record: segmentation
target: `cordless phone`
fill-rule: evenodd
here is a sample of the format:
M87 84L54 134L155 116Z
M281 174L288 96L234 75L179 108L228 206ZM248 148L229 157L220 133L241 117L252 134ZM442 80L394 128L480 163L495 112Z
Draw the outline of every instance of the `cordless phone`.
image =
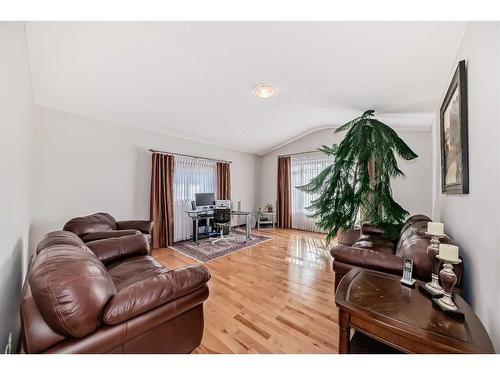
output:
M405 258L404 261L403 276L401 279L401 283L408 286L413 286L416 280L412 278L413 262L414 261L410 258Z

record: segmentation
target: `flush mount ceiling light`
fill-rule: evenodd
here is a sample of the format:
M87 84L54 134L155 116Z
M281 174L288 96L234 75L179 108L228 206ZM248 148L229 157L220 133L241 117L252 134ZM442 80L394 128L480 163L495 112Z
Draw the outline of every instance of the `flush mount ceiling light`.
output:
M254 89L254 93L257 97L262 98L269 98L277 94L277 89L271 84L260 84Z

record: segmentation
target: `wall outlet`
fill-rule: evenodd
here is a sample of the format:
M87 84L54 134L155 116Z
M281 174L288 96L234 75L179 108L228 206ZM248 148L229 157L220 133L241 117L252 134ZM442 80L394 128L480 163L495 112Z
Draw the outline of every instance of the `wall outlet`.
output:
M12 352L12 332L9 333L8 342L5 348L5 354L11 354Z

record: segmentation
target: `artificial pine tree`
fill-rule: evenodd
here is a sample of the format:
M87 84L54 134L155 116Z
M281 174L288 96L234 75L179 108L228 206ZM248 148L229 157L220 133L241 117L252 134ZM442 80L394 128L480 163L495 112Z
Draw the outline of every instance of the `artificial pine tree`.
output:
M297 188L305 192L319 194L318 198L312 201L310 216L316 219L316 225L327 233L327 242L335 237L338 231L352 229L356 225L357 213L361 211L361 221L384 229L386 238L395 239L406 217L409 213L393 200L391 186L391 179L397 177L404 177L403 172L397 166L396 154L405 160L411 160L418 157L393 129L374 118L374 110L368 110L361 116L336 129L335 133L347 131L346 135L339 145L334 144L331 148L324 145L319 150L330 156L334 157L334 163L326 168L306 185Z

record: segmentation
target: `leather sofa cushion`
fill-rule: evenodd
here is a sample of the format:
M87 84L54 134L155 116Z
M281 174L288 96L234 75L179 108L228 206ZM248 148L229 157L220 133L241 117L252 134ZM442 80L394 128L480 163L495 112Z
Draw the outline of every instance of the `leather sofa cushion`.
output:
M334 246L330 251L330 253L334 259L333 268L335 269L337 262L346 263L350 265L396 274L402 274L403 266L403 258L394 255L389 253L365 249L361 249L345 246Z
M29 281L33 297L45 321L54 332L67 337L82 337L92 332L99 326L104 308L111 297L116 293L116 289L110 276L103 264L92 252L76 246L56 245L42 250L34 261L29 276Z
M383 234L385 233L384 229L367 224L362 224L361 227L361 234L384 235Z
M110 238L122 237L127 236L141 234L141 232L137 230L111 230L109 231L103 231L91 232L81 235L81 239L86 243L93 241Z
M153 223L152 221L140 220L129 220L127 221L118 221L117 224L117 229L120 230L133 229L138 230L145 234L151 234L153 229Z
M135 282L120 290L110 301L104 312L103 322L109 325L114 325L118 324L166 303L186 295L200 288L208 282L210 278L210 274L204 266L188 266L190 267L180 268Z
M115 262L122 259L139 255L147 255L149 251L149 243L146 237L140 233L126 236L113 238L109 238L88 242L87 245L105 265Z
M360 236L359 240L352 245L353 248L365 249L370 250L377 251L389 254L394 254L395 246L394 242L385 238L381 235L375 234L364 234Z
M75 234L69 231L65 231L57 230L59 231L54 231L47 233L37 245L36 254L40 253L43 250L48 247L56 245L69 245L81 247L82 249L86 249L85 243Z
M139 352L129 346L132 340L140 339L146 340L147 344L141 346L141 353L152 353L171 345L176 348L182 348L189 341L189 337L195 332L203 329L203 316L188 319L189 329L186 329L185 325L179 325L176 318L184 313L198 309L202 310L202 304L207 298L209 293L207 284L195 291L173 301L162 305L136 317L117 325L102 324L94 333L83 338L63 341L47 349L43 353L124 353L135 354ZM149 340L160 331L164 338L160 344ZM177 350L166 350L161 353L177 353ZM198 344L182 353L191 352ZM161 329L166 325L170 325L170 329Z
M147 278L156 276L168 272L168 269L166 268L152 257L147 255L145 256L139 256L127 258L110 264L107 267L109 273L118 291L136 282Z
M74 233L80 237L86 233L102 231L108 231L116 229L116 220L110 215L106 213L98 213L82 217L73 218L64 225L63 229Z

